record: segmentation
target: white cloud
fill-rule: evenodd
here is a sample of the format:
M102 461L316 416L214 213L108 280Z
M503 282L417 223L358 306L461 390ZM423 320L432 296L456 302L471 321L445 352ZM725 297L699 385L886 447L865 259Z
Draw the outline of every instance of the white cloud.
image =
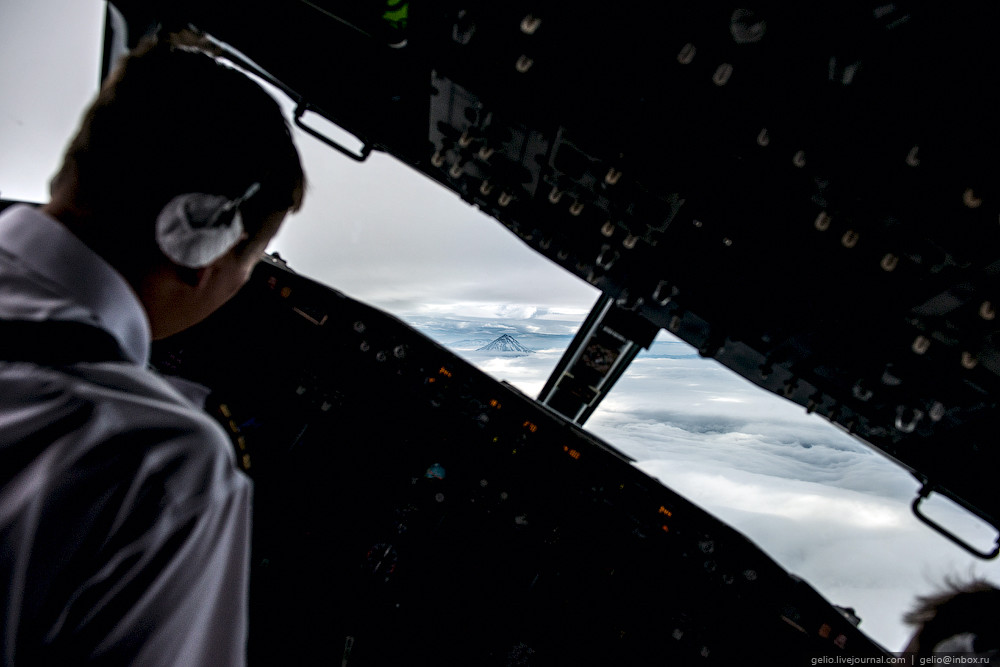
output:
M801 407L760 390L714 362L697 357L686 344L663 339L642 355L587 424L587 429L634 458L641 469L741 532L789 571L804 578L832 603L853 607L862 618L862 630L889 650L901 650L912 631L900 620L918 595L937 591L947 576L982 576L1000 583L1000 563L975 559L913 518L909 505L919 486L906 471L816 415L808 415ZM529 395L537 395L552 366L562 350L552 350L550 357L493 358L465 356L495 377L510 381ZM978 545L989 545L994 536L987 528L951 503L939 502L936 516Z

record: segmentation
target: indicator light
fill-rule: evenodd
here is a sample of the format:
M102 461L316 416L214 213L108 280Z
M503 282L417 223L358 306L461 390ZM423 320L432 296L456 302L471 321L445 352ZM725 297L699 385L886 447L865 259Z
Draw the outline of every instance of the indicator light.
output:
M666 533L669 532L669 528L668 525L665 524L661 526L662 531Z
M448 378L452 377L452 372L443 366L439 369L438 374Z
M291 295L292 291L291 287L286 286L281 289L280 294L282 298L287 298Z
M498 400L494 399L489 400L489 405L494 408L499 409L503 406L501 404Z
M662 514L668 517L672 517L673 515L672 511L666 508L665 506L661 505L658 510L658 513Z
M538 428L537 425L530 421L525 421L522 426L532 433L536 432Z
M242 458L242 464L244 469L247 470L251 467L250 464L250 458L249 454L244 454Z

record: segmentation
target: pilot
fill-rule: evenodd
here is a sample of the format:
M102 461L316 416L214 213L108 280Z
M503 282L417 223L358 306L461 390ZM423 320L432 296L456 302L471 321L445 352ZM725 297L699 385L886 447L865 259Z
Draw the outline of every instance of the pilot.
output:
M904 616L904 622L918 628L903 651L916 659L931 661L936 657L939 663L945 656L966 658L966 662L982 664L1000 664L1000 590L987 581L978 579L967 582L949 582L944 590L938 594L919 597L916 606Z
M0 659L3 665L237 665L245 663L251 483L235 466L233 451L224 431L171 383L147 367L151 342L188 328L221 306L242 286L288 212L300 208L306 179L289 128L277 103L257 84L211 55L189 35L147 39L120 61L87 111L50 185L51 200L42 207L14 206L0 215L0 586Z

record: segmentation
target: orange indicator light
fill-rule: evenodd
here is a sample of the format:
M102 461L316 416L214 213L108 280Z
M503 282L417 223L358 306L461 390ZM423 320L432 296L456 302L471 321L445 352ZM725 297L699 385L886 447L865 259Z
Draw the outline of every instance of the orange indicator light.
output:
M501 404L499 401L495 399L491 399L489 403L491 407L493 407L497 409L501 409Z
M529 421L525 421L522 426L528 430L529 431L533 433L537 431L537 425Z
M439 371L439 374L449 378L452 377L452 372L450 371L446 368L442 366Z
M248 470L250 467L250 458L249 454L244 454L242 458L242 462L244 470Z
M659 513L664 515L668 517L672 517L673 515L672 511L661 505L658 511Z
M281 289L280 294L282 298L287 298L291 295L292 291L291 288L286 286Z
M818 633L820 637L825 638L829 638L831 633L832 629L830 625L824 623L820 628Z
M577 460L580 458L581 454L580 452L574 449L569 449L568 452L569 456L575 460Z
M665 524L661 526L662 529L665 533L669 532L669 527Z

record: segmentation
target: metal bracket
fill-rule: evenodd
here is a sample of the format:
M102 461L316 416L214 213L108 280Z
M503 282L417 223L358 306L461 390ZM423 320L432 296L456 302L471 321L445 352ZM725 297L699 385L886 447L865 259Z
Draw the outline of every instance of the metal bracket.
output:
M1000 533L998 535L994 549L990 552L984 552L977 549L966 542L930 518L920 512L919 507L922 501L930 495L933 490L932 486L928 483L923 485L918 495L914 500L912 504L912 511L917 518L937 532L968 552L977 557L986 560L996 558L1000 552Z
M295 125L314 137L348 157L358 162L362 162L366 160L372 151L372 146L362 140L362 146L360 152L356 153L347 148L313 128L306 125L300 118L308 111L318 111L307 102L300 99L294 112L294 119Z

